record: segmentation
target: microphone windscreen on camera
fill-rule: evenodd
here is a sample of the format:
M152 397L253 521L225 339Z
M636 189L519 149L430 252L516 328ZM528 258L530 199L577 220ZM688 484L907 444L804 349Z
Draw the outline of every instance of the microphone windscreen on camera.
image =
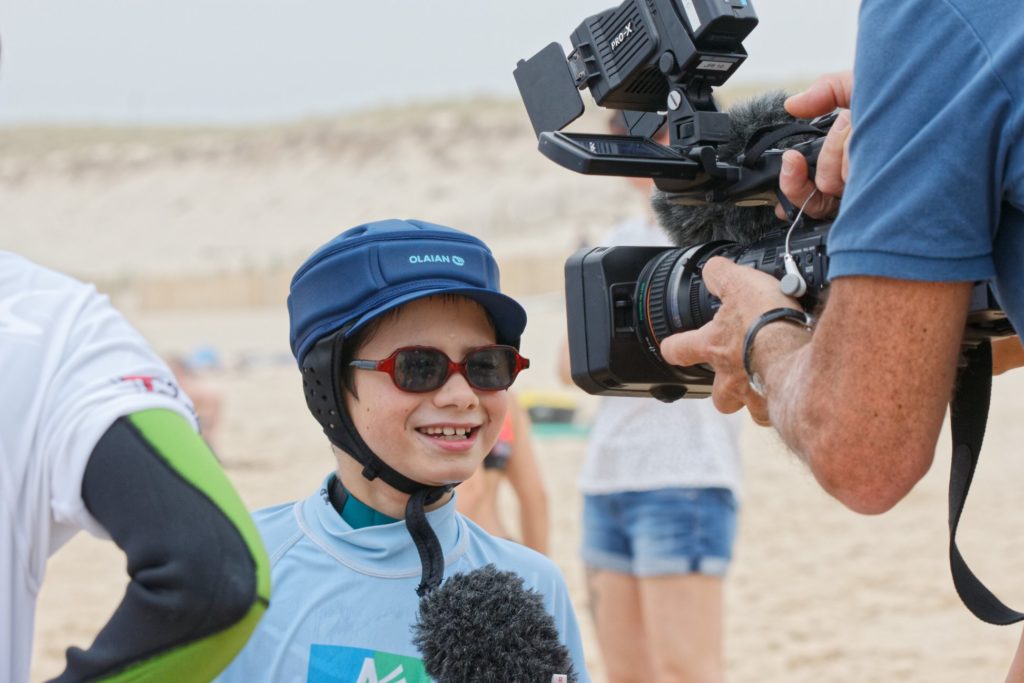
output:
M544 608L542 595L525 587L521 577L513 573L499 570L492 564L468 573L451 576L439 588L421 598L418 622L413 627L413 641L422 654L425 670L435 683L475 683L481 681L514 681L518 683L551 683L553 675L563 675L566 683L575 683L577 678L568 649L561 643L554 619Z
M660 223L672 242L678 246L688 246L715 240L728 240L748 245L784 224L775 216L774 206L740 207L726 203L717 204L683 205L672 202L672 194L657 190L652 197L652 205ZM786 93L778 91L757 96L737 104L728 110L731 122L731 139L717 146L719 161L734 163L756 131L765 126L796 121L784 108ZM807 136L794 136L781 142L778 147L785 148L806 140Z

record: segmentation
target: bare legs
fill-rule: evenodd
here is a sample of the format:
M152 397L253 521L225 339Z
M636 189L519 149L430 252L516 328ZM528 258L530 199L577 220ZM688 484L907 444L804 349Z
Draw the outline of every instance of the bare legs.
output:
M724 676L722 636L723 626L723 579L697 574L639 578L626 574L603 570L588 570L588 583L592 611L598 638L610 683L722 683Z
M1024 683L1024 634L1023 634L1006 679L1006 683Z

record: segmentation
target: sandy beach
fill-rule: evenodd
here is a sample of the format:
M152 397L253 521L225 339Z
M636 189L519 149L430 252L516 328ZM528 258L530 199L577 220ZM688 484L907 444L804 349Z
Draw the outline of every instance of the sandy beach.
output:
M554 373L554 354L565 330L560 266L580 241L595 239L616 221L643 208L619 179L578 177L538 155L525 117L515 103L491 101L383 112L264 129L156 131L0 131L0 246L99 284L163 354L184 353L205 345L216 349L225 366L207 378L225 394L225 415L218 453L250 508L306 496L332 464L326 441L303 405L297 370L289 362L285 300L289 275L312 249L346 227L387 216L417 217L466 228L489 242L500 259L505 289L522 300L531 318L522 349L535 363L521 379L521 388L564 392ZM745 478L736 560L727 587L726 657L729 681L766 683L920 681L939 683L1003 680L1021 628L985 626L961 607L948 573L946 514L949 438L943 434L931 472L894 510L880 517L857 516L829 498L770 432L747 423L742 438ZM1024 518L1018 506L1024 463L1019 451L1024 439L1024 371L995 379L992 413L982 460L961 526L961 548L976 572L1010 605L1024 605L1024 590L1012 578L1024 574ZM32 681L42 681L61 672L64 648L85 644L118 603L125 581L123 558L114 546L80 535L51 560L39 604ZM578 548L580 502L574 483L585 451L582 438L537 438L537 452L552 502L552 557L566 575L583 628L588 661L595 682L605 680L589 617ZM585 421L594 399L575 392Z

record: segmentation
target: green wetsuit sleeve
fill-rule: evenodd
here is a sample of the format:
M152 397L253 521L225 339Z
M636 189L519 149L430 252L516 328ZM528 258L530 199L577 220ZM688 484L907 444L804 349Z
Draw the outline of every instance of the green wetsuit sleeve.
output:
M59 683L83 681L169 683L210 681L222 671L244 645L268 605L270 593L270 564L253 521L209 448L182 416L168 410L149 410L118 419L96 445L86 469L81 494L88 510L126 553L131 580L120 604L88 650L69 648L65 672L55 680Z

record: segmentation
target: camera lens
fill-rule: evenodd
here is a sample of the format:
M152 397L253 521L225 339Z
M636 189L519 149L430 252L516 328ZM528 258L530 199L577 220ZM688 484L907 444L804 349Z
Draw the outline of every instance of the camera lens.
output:
M659 348L661 341L672 334L697 329L713 318L719 302L704 286L700 270L710 257L720 255L735 260L744 249L739 245L728 241L714 241L691 247L667 250L647 263L638 279L634 299L636 306L637 333L643 345L657 360L661 360Z

